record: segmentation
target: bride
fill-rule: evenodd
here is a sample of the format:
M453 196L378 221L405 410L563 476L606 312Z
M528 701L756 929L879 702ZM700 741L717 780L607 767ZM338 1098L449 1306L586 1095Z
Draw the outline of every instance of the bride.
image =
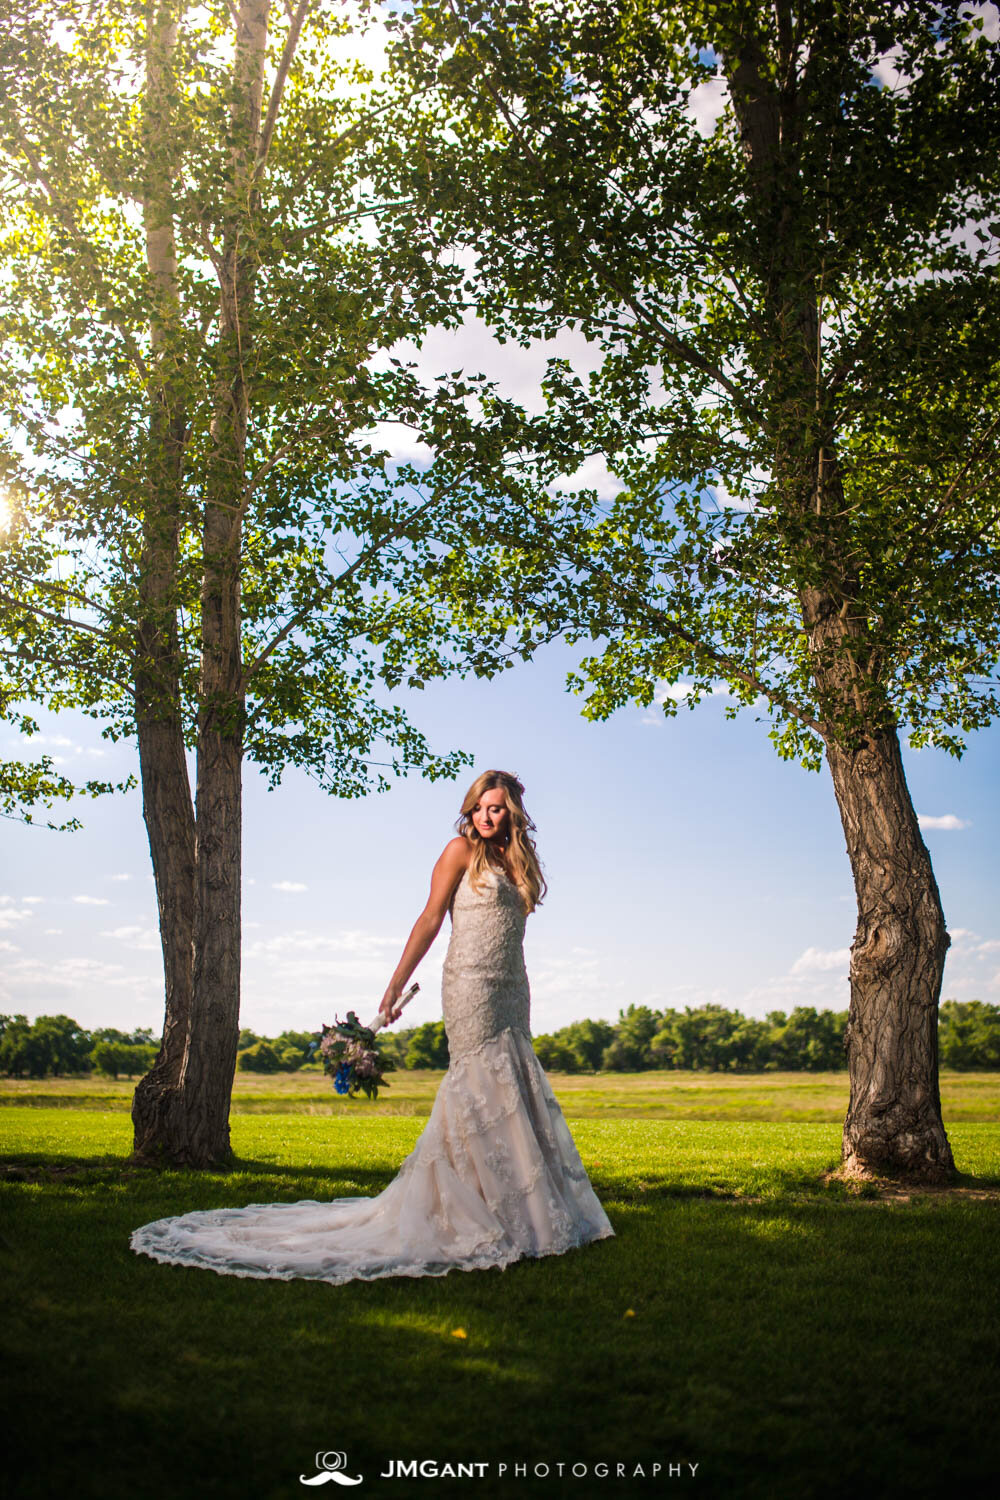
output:
M144 1225L131 1233L130 1248L165 1263L200 1267L235 1276L284 1279L307 1278L339 1283L391 1276L441 1276L453 1269L503 1268L521 1258L558 1254L615 1233L588 1179L564 1118L530 1041L530 996L522 949L525 921L545 890L519 782L512 774L489 770L478 777L463 800L457 831L434 866L429 901L414 926L379 1008L389 1022L407 982L450 912L453 927L443 969L442 1006L451 1059L426 1127L395 1178L380 1195L196 1211Z

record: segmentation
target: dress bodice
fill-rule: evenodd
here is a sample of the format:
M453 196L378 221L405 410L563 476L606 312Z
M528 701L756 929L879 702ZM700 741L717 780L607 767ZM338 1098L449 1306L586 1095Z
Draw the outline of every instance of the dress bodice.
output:
M451 1060L475 1050L507 1028L516 1027L530 1037L530 993L523 955L523 943L526 915L518 888L503 874L489 866L483 872L479 889L473 887L467 870L458 885L452 903L452 932L443 967L442 1003Z

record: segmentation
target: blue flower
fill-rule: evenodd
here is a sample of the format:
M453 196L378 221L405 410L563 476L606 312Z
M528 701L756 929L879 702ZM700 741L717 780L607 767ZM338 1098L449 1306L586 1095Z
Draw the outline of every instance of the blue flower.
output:
M352 1072L352 1068L350 1064L342 1062L338 1067L333 1080L335 1090L340 1094L345 1094L349 1092L350 1082Z

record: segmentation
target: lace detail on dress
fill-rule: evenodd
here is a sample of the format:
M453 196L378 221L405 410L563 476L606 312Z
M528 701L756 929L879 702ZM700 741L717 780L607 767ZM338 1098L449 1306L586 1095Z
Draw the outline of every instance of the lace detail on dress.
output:
M144 1225L131 1234L131 1248L164 1263L199 1267L234 1276L281 1279L310 1278L334 1284L392 1276L443 1276L453 1269L503 1268L522 1258L561 1253L615 1233L589 1182L567 1124L530 1042L529 989L523 961L524 911L518 891L507 879L490 870L479 893L472 890L464 876L456 892L443 991L451 1060L424 1131L392 1182L378 1196L204 1210Z
M530 992L523 956L523 939L526 916L520 894L511 881L490 866L485 869L480 890L474 890L467 871L462 877L452 902L452 932L442 971L443 1012L452 1063L509 1028L517 1027L530 1037Z

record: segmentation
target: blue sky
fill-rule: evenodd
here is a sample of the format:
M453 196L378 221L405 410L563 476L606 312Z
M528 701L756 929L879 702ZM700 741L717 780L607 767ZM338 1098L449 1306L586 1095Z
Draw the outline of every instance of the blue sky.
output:
M850 872L830 778L779 760L751 712L727 722L718 699L668 720L635 706L600 724L586 722L563 685L573 654L555 649L489 683L437 683L406 701L439 748L461 746L475 755L476 770L499 765L522 778L551 891L528 923L526 946L536 1032L585 1016L613 1018L629 1002L683 1007L711 1000L757 1015L796 1004L847 1007L847 954L856 918ZM246 774L244 1023L266 1033L314 1027L351 1007L372 1015L425 897L432 863L451 834L464 783L405 781L383 796L345 803L328 797L297 772L273 793L250 767ZM154 896L137 792L80 805L86 828L75 835L4 824L5 871L0 892L0 1006L5 1012L68 1013L84 1025L161 1026L162 997ZM962 763L934 750L905 751L906 773L919 814L964 825L926 830L954 943L946 972L945 995L1000 1001L1000 922L996 919L1000 726L975 736ZM67 715L46 723L47 749L67 765L110 776L131 766L131 750L103 742L90 720ZM407 1012L413 1022L440 1016L439 977L448 923L417 975L423 990Z

